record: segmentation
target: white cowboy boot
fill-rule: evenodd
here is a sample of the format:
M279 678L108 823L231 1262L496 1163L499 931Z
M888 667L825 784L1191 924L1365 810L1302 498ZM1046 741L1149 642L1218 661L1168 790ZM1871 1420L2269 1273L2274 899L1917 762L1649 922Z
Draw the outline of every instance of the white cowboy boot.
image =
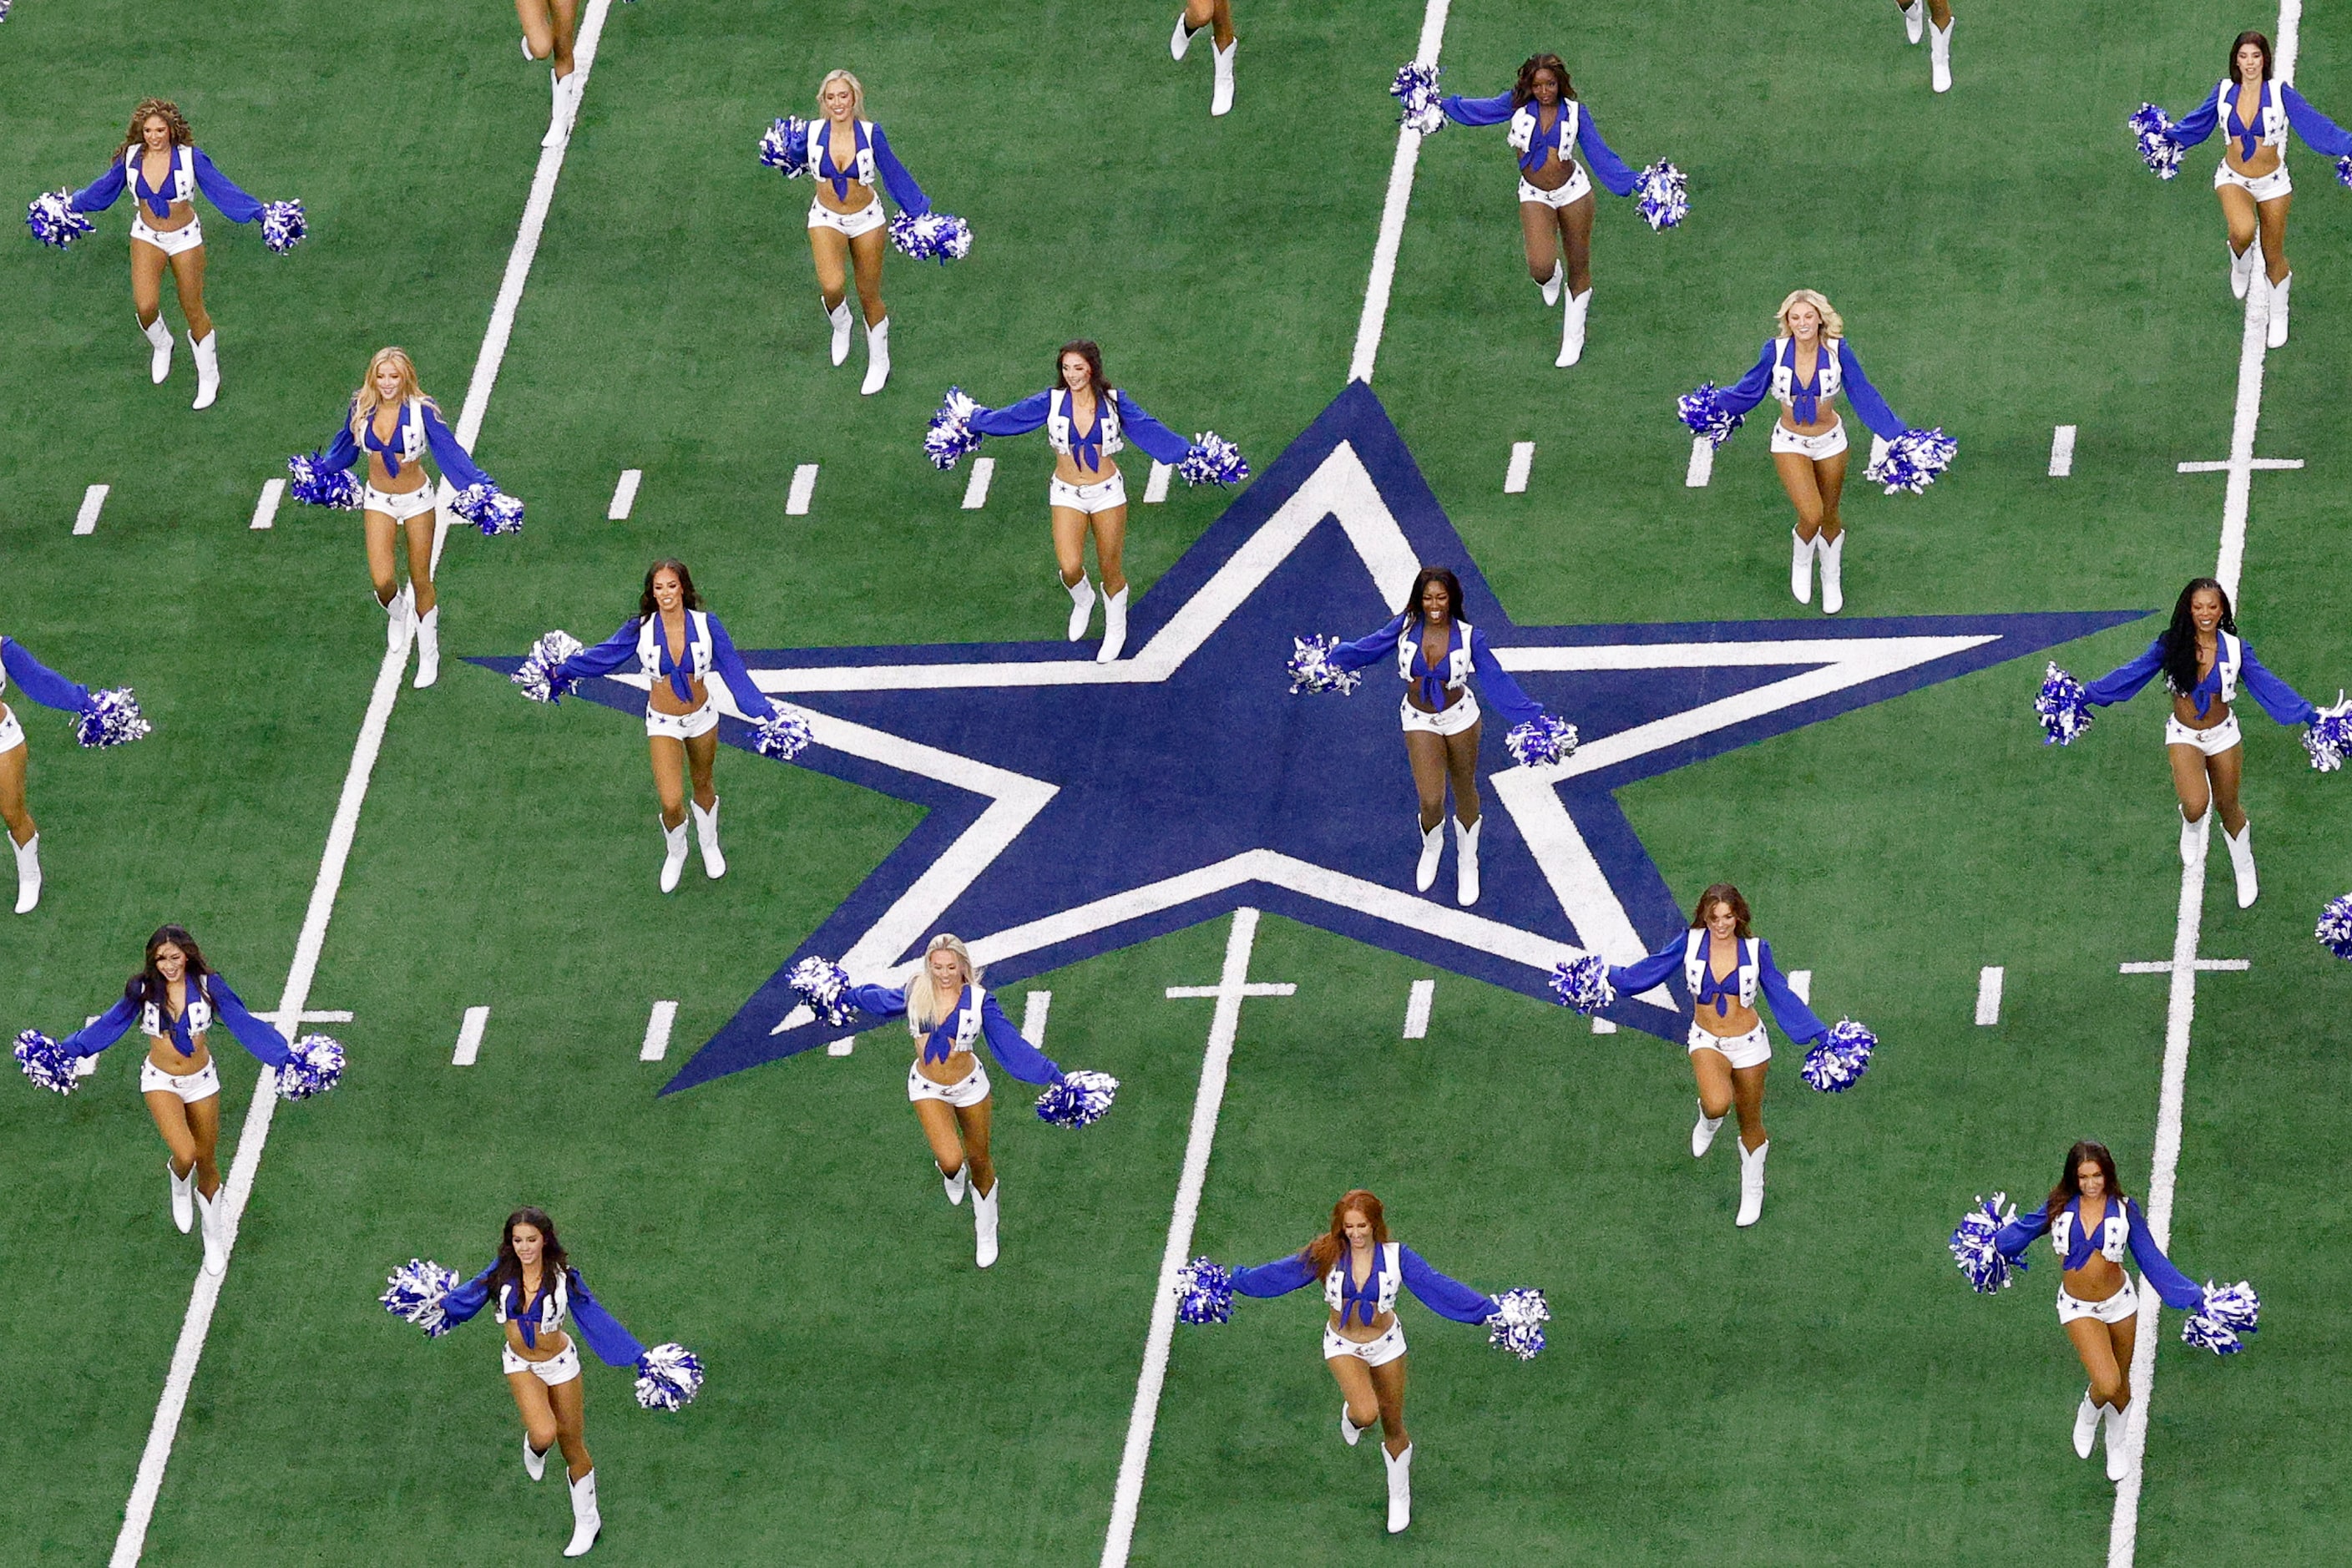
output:
M2244 253L2231 247L2230 284L2233 297L2242 300L2245 299L2261 251L2258 238L2250 239Z
M542 149L556 147L565 140L570 129L570 92L567 79L557 77L551 67L551 110L550 124L542 138Z
M1706 1116L1701 1101L1699 1114L1691 1133L1691 1149L1694 1158L1703 1157L1710 1147L1725 1118Z
M679 884L688 851L687 823L681 821L675 828L661 824L666 843L665 857L659 874L659 889L666 894L674 892Z
M1559 305L1565 277L1564 261L1556 259L1555 266L1549 278L1538 285L1544 305L1548 308Z
M1000 1180L992 1191L982 1194L975 1188L972 1194L976 1237L976 1265L984 1270L992 1266L999 1257L998 1226L1002 1184Z
M183 1176L173 1171L171 1159L167 1155L167 1171L171 1190L171 1212L173 1224L180 1234L190 1234L194 1223L194 1169L193 1163L188 1175Z
M1357 1447L1366 1428L1353 1423L1349 1407L1343 1399L1339 1421L1339 1431L1344 1443L1350 1447Z
M2259 896L2256 868L2251 846L2251 819L2233 836L2223 830L2224 842L2229 851L2235 876L2237 905L2242 909L2250 908Z
M883 390L891 370L888 343L889 321L887 317L866 329L869 358L867 370L861 387L861 395L870 395Z
M379 606L387 616L387 650L397 650L403 647L414 618L413 584L401 587L388 603L379 603Z
M2108 1405L2101 1409L2106 1451L2105 1468L2107 1478L2112 1481L2121 1481L2129 1475L2134 1460L2128 1439L2128 1417L2126 1410Z
M2268 284L2270 310L2266 344L2271 349L2282 347L2287 342L2289 332L2289 300L2292 279L2291 272L2286 278Z
M1189 24L1186 14L1180 10L1171 45L1171 58L1181 61L1188 52L1190 41L1197 30Z
M2088 1460L2095 1447L2103 1406L2095 1405L2086 1389L2075 1414L2072 1434L2074 1448L2079 1458Z
M220 380L217 353L217 331L199 341L190 336L197 371L198 387L192 409L202 410L212 405L216 398ZM2283 325L2277 329L2283 342Z
M1914 0L1909 5L1901 7L1901 14L1903 17L1909 44L1915 46L1922 42L1926 7L1925 0Z
M1457 816L1454 823L1457 860L1457 904L1465 908L1475 904L1479 894L1478 838L1484 817L1465 828Z
M1083 575L1076 583L1064 584L1072 603L1066 639L1074 642L1082 639L1086 634L1097 596L1092 582Z
M37 833L22 845L13 844L17 873L17 893L14 912L23 914L32 911L38 903L43 882L38 856L39 837Z
M570 1482L570 1492L574 1519L573 1533L562 1554L569 1558L576 1558L586 1554L593 1545L601 1531L601 1514L598 1508L595 1473L593 1469L578 1479Z
M970 1184L968 1163L950 1174L941 1172L946 1194L951 1205L961 1205Z
M1834 540L1817 534L1817 549L1821 563L1822 607L1824 613L1834 615L1843 609L1842 554L1845 533L1842 531Z
M1800 605L1810 605L1812 594L1812 564L1817 550L1818 534L1814 539L1807 539L1791 529L1793 544L1790 585L1793 597Z
M720 847L719 834L719 798L715 796L711 805L708 810L688 799L696 837L699 846L708 878L715 880L726 875L727 864Z
M523 1463L528 1478L537 1482L543 1479L546 1467L546 1451L533 1448L526 1433L523 1445Z
M1562 344L1555 363L1556 368L1571 367L1579 362L1585 342L1587 317L1592 292L1589 287L1582 294L1570 294L1564 314Z
M439 655L437 634L440 609L437 604L418 617L416 631L418 657L414 687L420 689L432 687L437 679Z
M1953 24L1948 23L1942 26L1930 28L1931 83L1934 92L1940 94L1948 92L1952 85L1950 60L1951 36Z
M151 358L151 382L161 385L168 379L174 343L173 334L163 322L159 315L157 319L142 326L141 331L150 343L152 351Z
M826 312L831 330L830 347L831 363L835 368L845 363L850 353L854 318L848 300L845 296L840 303L828 309Z
M1129 590L1125 587L1105 598L1105 633L1096 658L1097 663L1108 663L1117 660L1122 651L1127 633L1127 617Z
M2189 819L2183 809L2179 846L2180 858L2184 866L2194 866L2205 855L2211 812L2209 805L2207 812L2195 820Z
M1421 831L1421 849L1415 875L1417 891L1425 893L1433 887L1440 865L1444 838L1444 822L1442 818L1438 825Z
M1388 1492L1387 1531L1391 1533L1401 1533L1409 1527L1411 1510L1410 1471L1413 1449L1410 1443L1401 1454L1389 1455L1383 1446L1382 1451L1387 1472Z
M1223 117L1231 111L1234 96L1234 57L1237 50L1238 39L1220 48L1215 47L1213 40L1213 58L1214 72L1211 113L1213 117Z
M1739 1146L1741 1162L1741 1201L1735 1223L1738 1227L1753 1226L1760 1217L1764 1198L1766 1163L1769 1146L1769 1140L1750 1152L1743 1143Z
M225 1232L226 1215L223 1213L224 1193L217 1193L209 1198L198 1190L194 1194L204 1247L204 1266L205 1272L219 1277L225 1270L227 1254L227 1246Z

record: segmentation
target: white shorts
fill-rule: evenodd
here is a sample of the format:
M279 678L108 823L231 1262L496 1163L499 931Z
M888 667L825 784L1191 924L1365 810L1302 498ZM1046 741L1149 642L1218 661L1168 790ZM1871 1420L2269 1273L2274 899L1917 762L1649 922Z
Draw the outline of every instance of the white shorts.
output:
M501 1345L502 1371L508 1374L526 1373L536 1377L544 1384L551 1388L579 1378L581 1370L576 1340L556 1355L544 1361L531 1362L516 1353L510 1346Z
M1090 485L1072 484L1055 478L1049 481L1049 507L1078 510L1090 516L1128 503L1123 474L1115 474L1108 479Z
M1773 454L1787 453L1801 454L1815 461L1825 460L1848 450L1849 443L1842 420L1830 431L1815 436L1806 436L1788 429L1776 419L1771 429L1769 449Z
M920 1074L919 1062L910 1064L908 1080L908 1094L910 1103L929 1100L940 1100L957 1108L969 1108L979 1104L990 1098L991 1087L984 1067L975 1058L973 1068L965 1078L951 1085L940 1084Z
M2207 757L2218 755L2240 745L2242 739L2237 715L2233 712L2219 724L2201 730L2190 727L2175 717L2167 718L2165 733L2166 744L2191 746Z
M175 230L160 232L149 227L142 216L134 216L131 226L131 238L156 247L170 258L203 247L204 241L200 218L194 218L184 226Z
M215 1063L208 1060L204 1068L194 1073L175 1076L156 1067L150 1059L142 1064L140 1086L142 1094L160 1091L174 1094L184 1103L192 1104L219 1095L220 1086Z
M646 715L646 730L648 737L666 737L682 741L707 735L717 728L720 715L715 703L707 700L702 707L688 714L675 714L657 711L649 707Z
M5 704L0 704L0 755L26 744L26 737L20 721L15 712Z
M2291 195L2293 185L2283 157L2280 166L2270 174L2260 177L2248 177L2231 169L2225 160L2217 166L2213 184L2216 191L2230 184L2244 189L2260 204Z
M1573 165L1571 175L1566 184L1557 190L1546 191L1534 186L1523 178L1518 183L1518 198L1521 203L1533 203L1555 209L1564 207L1591 194L1591 186L1586 171L1580 163Z
M1713 1035L1693 1022L1687 1038L1687 1051L1694 1053L1703 1048L1714 1050L1725 1056L1732 1068L1738 1069L1763 1065L1770 1059L1772 1053L1766 1029L1760 1022L1746 1035L1727 1037Z
M806 225L809 229L829 228L853 238L883 227L887 220L881 200L877 196L856 213L845 214L835 212L813 200Z
M2099 1301L2085 1301L2073 1296L2061 1287L2056 1299L2057 1316L2062 1325L2084 1318L2091 1318L2110 1325L2126 1321L2137 1313L2137 1302L2135 1286L2126 1273L2122 1288L2114 1295Z
M1327 1361L1352 1356L1370 1367L1381 1366L1405 1356L1407 1349L1400 1321L1392 1318L1391 1327L1371 1341L1358 1343L1340 1335L1326 1322L1323 1332L1323 1351Z
M418 516L431 514L436 509L437 486L429 481L415 491L396 493L381 491L370 484L363 488L362 510L387 515L395 521L404 521Z
M1409 700L1401 700L1401 724L1405 732L1425 732L1448 737L1465 732L1478 722L1482 714L1474 694L1465 690L1453 704L1437 713L1429 713L1412 706Z

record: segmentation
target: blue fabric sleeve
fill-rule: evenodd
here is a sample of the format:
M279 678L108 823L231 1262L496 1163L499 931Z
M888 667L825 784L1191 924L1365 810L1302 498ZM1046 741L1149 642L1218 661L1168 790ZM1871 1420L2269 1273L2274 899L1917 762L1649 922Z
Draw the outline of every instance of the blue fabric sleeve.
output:
M2011 1219L2000 1226L1994 1238L1995 1247L2002 1257L2014 1260L2021 1257L2033 1242L2048 1233L2052 1226L2044 1206Z
M1852 407L1874 434L1890 440L1903 434L1906 427L1867 378L1847 339L1838 339L1838 350L1843 389Z
M1687 935L1679 935L1665 947L1630 965L1612 966L1607 971L1609 982L1622 994L1638 994L1662 984L1682 968Z
M774 701L757 686L730 637L717 616L712 615L708 621L712 640L712 670L724 680L738 707L753 719L774 716L778 711Z
M891 150L881 126L876 123L871 133L871 150L888 193L903 213L912 216L924 216L931 210L927 198L918 184Z
M1114 393L1122 431L1125 437L1156 460L1173 466L1181 462L1190 448L1190 443L1148 413L1122 389Z
M1580 109L1577 142L1591 173L1616 196L1632 195L1637 182L1637 174L1605 142L1598 130L1590 108Z
M1417 1300L1433 1311L1457 1322L1482 1323L1500 1309L1495 1300L1435 1270L1410 1247L1400 1246L1400 1260L1402 1281Z
M2164 650L2163 638L2159 637L2141 654L2125 665L2084 686L2086 699L2095 705L2106 706L2126 700L2139 692L2162 669Z
M1026 434L1042 427L1047 420L1051 392L1039 392L1004 409L980 409L971 419L970 427L985 436L1011 437Z
M2240 681L2273 720L2280 724L2310 724L2318 718L2316 707L2259 661L2251 644L2241 641L2242 662L2239 673Z
M140 1007L126 996L120 999L96 1020L61 1040L59 1049L66 1055L77 1058L93 1056L106 1049L128 1034L140 1013Z
M906 989L902 987L887 987L871 984L852 984L844 989L844 997L859 1011L880 1022L904 1017L907 1012Z
M2188 115L2175 123L2171 137L2175 143L2184 148L2198 145L2212 134L2218 123L2221 93L2228 84L2224 82L2206 93L2197 107Z
M1340 644L1330 651L1329 661L1334 667L1345 670L1360 670L1386 658L1394 658L1399 638L1402 636L1409 612L1400 612L1379 631L1360 638Z
M71 681L47 668L14 639L0 636L0 666L33 702L57 710L79 712L87 708L92 700L87 687Z
M2180 1271L2158 1247L2137 1205L2126 1198L2125 1206L2129 1226L2129 1249L2146 1279L2167 1305L2190 1310L2203 1304L2202 1288Z
M241 189L221 173L200 147L192 150L193 172L198 187L222 215L239 224L253 222L262 215L263 204Z
M1544 712L1540 705L1530 699L1495 658L1483 630L1474 626L1472 629L1472 667L1477 677L1482 696L1514 727L1539 719Z
M1515 111L1511 92L1507 91L1491 98L1473 99L1456 95L1447 95L1440 99L1438 107L1446 119L1465 126L1485 127L1507 121Z
M440 1304L446 1320L453 1325L469 1321L482 1310L489 1302L489 1279L496 1268L496 1262L445 1295Z
M2292 128L2313 151L2332 157L2352 156L2352 135L2312 107L2292 85L2281 85L2281 99Z
M1028 1043L1003 1013L993 992L985 993L982 1005L982 1032L998 1062L1020 1080L1033 1084L1050 1085L1061 1082L1062 1073L1057 1065Z
M1724 406L1733 413L1743 415L1750 411L1767 396L1771 390L1777 340L1767 340L1758 361L1734 386L1720 389Z
M68 205L75 211L83 213L100 212L109 209L123 192L126 183L122 156L119 153L102 174L89 185L74 193L68 199Z
M352 415L355 410L347 410L345 418L331 440L319 456L320 464L331 470L349 469L361 457L361 450L352 428Z
M640 618L633 617L602 643L570 656L559 668L559 674L571 679L584 679L606 675L636 659L641 626Z
M1255 1298L1273 1298L1287 1294L1312 1283L1317 1279L1306 1253L1302 1250L1261 1266L1238 1268L1233 1271L1233 1286L1237 1292Z
M1775 963L1769 942L1759 941L1759 987L1769 1005L1775 1020L1784 1034L1798 1043L1810 1044L1827 1036L1828 1028L1790 986L1788 981Z
M590 1291L577 1268L567 1269L569 1279L568 1298L571 1315L582 1337L599 1358L613 1367L634 1367L646 1352L643 1346L612 1313L601 1305Z
M495 485L489 476L478 466L442 418L435 404L427 400L422 403L419 412L424 423L428 445L444 475L453 485L461 489L477 485Z
M218 1021L226 1025L235 1037L258 1060L273 1068L284 1068L290 1058L287 1040L278 1028L253 1015L222 976L215 973L207 978L204 984Z

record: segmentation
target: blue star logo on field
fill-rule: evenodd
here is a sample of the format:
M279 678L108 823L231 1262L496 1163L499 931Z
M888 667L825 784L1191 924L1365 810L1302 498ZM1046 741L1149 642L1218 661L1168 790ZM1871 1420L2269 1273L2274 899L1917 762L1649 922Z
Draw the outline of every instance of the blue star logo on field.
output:
M1578 948L1628 962L1680 930L1686 917L1613 798L1619 788L1772 736L2140 617L2142 611L1859 620L1519 627L1505 615L1370 387L1352 383L1134 607L1128 660L1097 666L1090 641L743 651L758 684L808 713L815 739L799 763L922 805L929 814L664 1088L670 1093L839 1038L798 1003L783 975L811 952L835 958L858 980L904 980L933 931L958 931L997 985L1119 949L1252 905L1462 974L1545 998L1553 964ZM1285 669L1295 636L1364 634L1389 619L1422 563L1452 566L1464 584L1466 613L1533 698L1579 727L1584 743L1563 763L1512 766L1496 723L1486 733L1481 901L1458 909L1450 865L1427 897L1411 890L1419 842L1415 799L1394 708L1402 686L1376 664L1355 697L1289 695ZM1679 1040L1681 1005L1663 988L1612 1007L1618 1022ZM643 678L592 680L582 694L632 715L643 712ZM748 747L750 727L730 719L724 738Z

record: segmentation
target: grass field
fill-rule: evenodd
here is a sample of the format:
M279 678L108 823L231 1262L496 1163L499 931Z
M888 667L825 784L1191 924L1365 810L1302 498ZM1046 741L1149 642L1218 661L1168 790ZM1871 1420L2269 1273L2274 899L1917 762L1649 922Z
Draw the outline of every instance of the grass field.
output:
M679 1063L915 826L918 808L803 769L724 753L731 872L653 887L658 846L643 749L608 711L530 707L464 655L515 655L550 626L597 638L632 612L646 563L690 563L746 649L1047 638L1067 605L1050 571L1037 442L1004 443L986 508L918 444L950 381L1000 405L1040 386L1064 338L1100 339L1115 377L1171 426L1238 440L1262 468L1341 390L1397 141L1387 79L1416 43L1418 6L1242 0L1239 108L1213 121L1204 48L1172 65L1165 6L614 4L477 451L531 523L512 539L451 536L439 686L401 692L383 740L309 1005L344 1012L352 1068L335 1094L279 1110L144 1546L177 1563L507 1563L552 1556L567 1521L515 1465L516 1423L484 1324L439 1343L388 1321L373 1300L412 1255L472 1272L518 1203L548 1207L599 1293L646 1341L693 1345L708 1390L677 1419L631 1408L625 1377L588 1373L606 1562L1081 1563L1099 1558L1208 1029L1223 920L1040 977L1064 1063L1124 1081L1115 1113L1083 1135L1044 1128L1000 1091L997 1154L1008 1189L1004 1261L973 1268L901 1091L903 1035L656 1097ZM2158 700L2113 711L2083 745L2040 746L2035 666L2000 666L1641 784L1622 801L1670 887L1737 880L1824 1007L1870 1020L1881 1064L1855 1094L1813 1097L1776 1074L1771 1200L1760 1226L1736 1232L1729 1153L1692 1168L1682 1053L1633 1031L1600 1037L1550 1006L1270 917L1251 976L1297 995L1246 1005L1195 1247L1256 1263L1297 1247L1357 1184L1439 1268L1486 1289L1539 1285L1555 1306L1552 1348L1527 1365L1413 1307L1411 1416L1418 1452L1411 1532L1381 1533L1379 1462L1335 1442L1317 1307L1248 1301L1224 1329L1178 1331L1134 1539L1136 1563L2022 1563L2106 1562L2114 1490L2064 1446L2079 1373L2036 1267L2024 1290L1973 1299L1943 1237L1964 1205L1997 1186L2030 1207L2070 1140L2108 1142L2134 1191L2146 1182L2180 871ZM1452 89L1506 87L1518 58L1559 49L1613 146L1690 172L1693 216L1657 237L1602 198L1591 345L1572 372L1521 260L1501 134L1455 128L1423 146L1373 385L1511 616L1523 625L1811 617L1785 596L1787 509L1759 421L1685 486L1672 398L1750 362L1790 288L1822 288L1906 419L1961 442L1954 472L1926 498L1847 490L1852 616L2164 607L2214 568L2242 320L2226 291L2210 146L2170 185L2150 179L2119 127L2142 98L2187 108L2249 11L1967 3L1958 84L1931 96L1888 5L1603 7L1460 0L1442 55ZM157 727L121 752L78 752L59 719L23 703L48 889L38 912L0 923L0 1026L57 1033L99 1011L165 920L184 923L257 1007L277 1003L383 646L354 520L289 506L248 528L255 495L329 433L374 347L413 351L454 414L491 311L537 160L543 78L500 5L19 4L0 29L0 187L13 200L93 178L142 95L176 97L231 177L307 203L312 235L290 258L213 218L209 295L225 390L203 416L142 379L123 264L125 207L63 254L0 252L0 630L93 686L132 685ZM2248 708L2247 807L2259 823L2263 895L2237 911L2218 847L2200 951L2251 968L2199 976L2173 1255L2262 1289L2264 1331L2225 1363L2164 1321L2138 1518L2137 1562L2323 1563L2340 1557L2351 1416L2341 970L2309 939L2346 884L2352 795ZM135 1039L68 1101L12 1084L0 1095L0 1562L75 1563L112 1551L197 1268L131 1080ZM2240 624L2308 696L2351 678L2340 630L2352 199L2299 147L2294 342L2269 354ZM758 167L752 148L837 63L862 78L905 162L981 237L952 268L891 259L894 376L861 399L827 361L803 233L805 190ZM2352 10L2305 15L2295 79L2322 110L2352 113ZM1136 508L1128 570L1146 596L1221 499ZM2088 679L2142 646L2144 623L2056 656ZM257 1071L225 1048L225 1167ZM670 1061L637 1059L655 1001L679 1004ZM1399 1040L1412 982L1437 979L1426 1039ZM1978 970L2006 970L2000 1022L1972 1023ZM466 1008L491 1009L476 1065L449 1056ZM2052 426L2080 429L2074 475L2046 476ZM1512 443L1538 443L1525 494L1502 493ZM112 487L96 532L70 532L85 488ZM627 521L604 521L620 470L646 486ZM821 465L805 517L785 515L794 468Z

